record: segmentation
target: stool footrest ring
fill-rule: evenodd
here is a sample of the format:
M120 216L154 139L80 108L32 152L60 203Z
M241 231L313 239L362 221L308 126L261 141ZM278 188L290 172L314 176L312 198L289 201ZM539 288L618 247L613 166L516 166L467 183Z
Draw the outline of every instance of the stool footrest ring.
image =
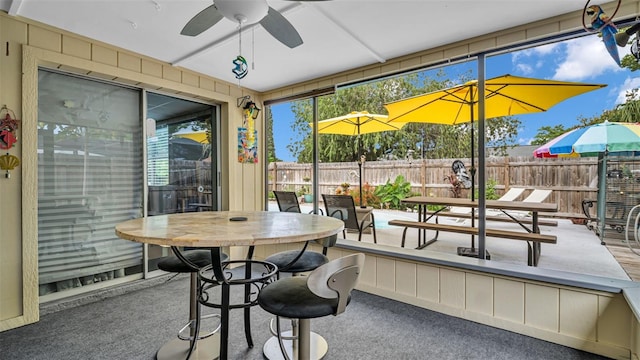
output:
M180 329L178 333L178 337L182 340L192 340L192 336L190 335L191 329L195 327L196 323L196 320L190 320L184 327ZM205 334L198 334L197 340L205 339L213 335L219 331L221 327L221 323L219 321L216 328L209 332ZM208 314L210 315L200 316L201 321L205 319L212 318L220 318L220 314Z

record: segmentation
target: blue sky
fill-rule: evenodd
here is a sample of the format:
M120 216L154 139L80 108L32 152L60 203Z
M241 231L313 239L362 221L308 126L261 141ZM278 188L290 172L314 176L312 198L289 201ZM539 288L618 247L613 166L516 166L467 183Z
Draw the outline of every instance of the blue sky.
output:
M518 144L528 145L541 126L553 126L559 124L569 127L578 124L578 117L591 118L624 102L626 90L640 87L640 74L619 67L606 51L605 47L598 36L592 35L497 56L486 57L486 78L509 74L520 76L569 81L603 84L608 84L605 88L580 95L562 102L545 112L518 116L522 123L517 140ZM277 157L285 161L296 161L287 149L286 145L292 141L295 135L289 125L294 119L287 103L272 106L274 125L274 139ZM470 69L476 74L476 62L466 64L454 65L445 69L446 74L455 74ZM621 58L630 51L630 46L618 48Z

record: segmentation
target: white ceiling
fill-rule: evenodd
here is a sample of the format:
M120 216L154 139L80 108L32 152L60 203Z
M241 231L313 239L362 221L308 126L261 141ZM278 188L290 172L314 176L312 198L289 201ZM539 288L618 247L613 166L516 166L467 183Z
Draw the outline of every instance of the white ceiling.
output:
M269 5L282 13L297 30L305 43L292 50L277 41L259 25L243 27L242 40L242 54L249 63L249 74L240 82L241 86L258 91L265 91L366 65L380 62L419 51L570 12L583 9L586 0L499 0L495 1L451 0L394 1L368 0L341 0L305 2L268 0ZM238 25L225 18L197 37L180 36L180 31L190 18L213 3L208 0L0 0L0 8L12 15L34 20L166 62L231 82L237 82L232 72L232 61L239 53ZM596 5L605 1L591 1Z

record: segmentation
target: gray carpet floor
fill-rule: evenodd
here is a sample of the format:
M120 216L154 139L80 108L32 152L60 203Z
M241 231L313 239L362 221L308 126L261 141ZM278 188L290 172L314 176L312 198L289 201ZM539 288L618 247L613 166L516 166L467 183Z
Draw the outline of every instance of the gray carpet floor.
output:
M445 315L354 290L346 312L336 317L331 316L312 320L312 330L324 336L329 344L329 351L325 359L534 359L605 359L603 357L525 336ZM0 333L0 360L72 359L94 360L105 359L154 359L156 351L167 341L175 337L177 330L183 326L188 316L188 275L180 275L157 285L105 298L86 304L61 309L42 316L40 322ZM252 311L252 331L256 347L249 349L244 339L241 310L231 311L229 359L262 359L262 346L269 337L268 326L270 316L257 306Z

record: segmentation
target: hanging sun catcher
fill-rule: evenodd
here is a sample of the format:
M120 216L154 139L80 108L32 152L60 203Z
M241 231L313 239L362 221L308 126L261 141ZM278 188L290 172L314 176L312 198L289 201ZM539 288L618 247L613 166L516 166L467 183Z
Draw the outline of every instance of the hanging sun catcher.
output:
M242 55L242 21L239 20L238 34L239 40L239 55L231 62L235 65L232 71L237 79L239 80L245 77L248 73L248 68L246 59Z
M18 128L18 120L17 120L14 112L6 107L4 104L0 110L0 149L9 149L13 147L17 141L17 137L16 132Z

